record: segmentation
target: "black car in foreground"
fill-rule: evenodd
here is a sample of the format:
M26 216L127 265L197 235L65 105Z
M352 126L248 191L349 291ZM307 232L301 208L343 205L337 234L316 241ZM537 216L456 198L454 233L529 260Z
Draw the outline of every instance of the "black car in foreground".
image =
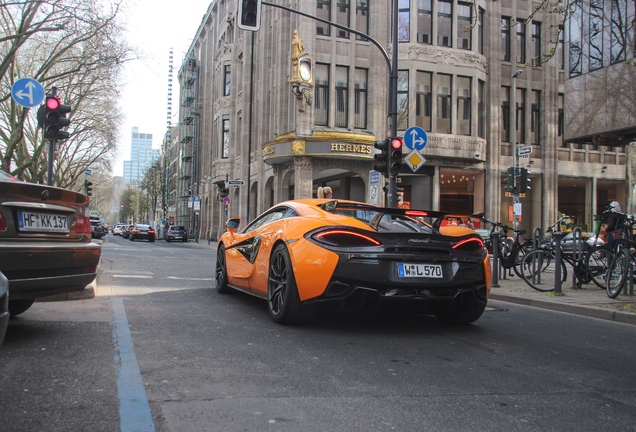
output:
M129 240L133 241L143 239L149 240L151 242L155 242L155 231L151 226L143 224L136 224L132 230L129 236Z
M82 290L95 279L101 254L101 246L91 241L91 223L88 214L89 197L78 192L57 187L20 181L0 170L0 270L9 281L9 313L14 316L26 311L37 298Z

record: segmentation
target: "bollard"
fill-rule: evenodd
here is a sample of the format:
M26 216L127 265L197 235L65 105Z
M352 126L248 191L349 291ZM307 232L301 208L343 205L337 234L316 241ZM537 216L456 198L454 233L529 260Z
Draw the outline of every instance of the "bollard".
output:
M580 227L575 227L572 232L573 238L573 245L572 256L575 262L581 260L583 256L583 246L582 231ZM573 268L572 275L572 289L578 289L577 278Z
M565 233L561 232L554 232L553 237L555 241L555 283L554 292L556 296L562 296L562 285L561 278L562 280L561 267L561 239L564 237Z
M493 267L492 276L492 287L501 287L498 283L499 275L499 259L498 257L499 253L498 249L500 232L493 232L491 235L492 248L493 252L493 260L492 269Z

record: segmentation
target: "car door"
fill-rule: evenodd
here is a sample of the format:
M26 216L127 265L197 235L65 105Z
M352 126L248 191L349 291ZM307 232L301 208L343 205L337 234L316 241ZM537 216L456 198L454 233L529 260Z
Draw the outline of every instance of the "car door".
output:
M276 222L283 218L284 215L288 213L288 208L283 206L272 209L258 217L241 232L235 232L230 243L226 249L226 262L228 278L229 283L246 288L255 289L250 282L250 278L253 273L260 254L263 241L268 245L271 241L272 237L277 231L277 226ZM262 286L255 290L263 291Z

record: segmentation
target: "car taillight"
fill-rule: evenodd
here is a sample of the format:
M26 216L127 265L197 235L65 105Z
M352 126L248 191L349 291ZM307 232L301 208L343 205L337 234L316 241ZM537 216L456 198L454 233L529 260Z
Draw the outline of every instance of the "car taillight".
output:
M345 230L334 230L323 231L314 235L313 239L317 241L331 246L346 247L358 247L377 246L381 244L379 241L370 236L357 232Z
M6 228L6 223L3 217L2 213L0 213L0 231L4 231Z
M89 217L85 216L78 216L76 219L76 233L80 233L89 234L91 233L91 228L90 221Z
M148 233L150 233L154 234L156 232L153 230L148 230Z
M170 230L167 231L169 232L167 233L172 234L172 231Z
M139 229L135 229L135 230L132 231L136 233L140 232L140 230Z
M479 238L470 238L459 241L451 248L464 251L469 252L477 253L482 251L484 246L483 241Z

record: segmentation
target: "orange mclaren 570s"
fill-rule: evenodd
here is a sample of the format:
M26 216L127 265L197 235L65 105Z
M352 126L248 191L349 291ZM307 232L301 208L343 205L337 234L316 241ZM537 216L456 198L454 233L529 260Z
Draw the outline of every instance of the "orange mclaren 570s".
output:
M266 299L271 317L278 324L300 324L308 322L319 305L330 306L328 310L342 310L356 312L389 312L431 314L445 322L462 324L476 321L484 311L491 288L491 269L487 251L480 236L474 230L461 226L449 226L444 221L472 216L420 210L385 208L352 201L315 199L282 202L269 209L239 231L240 219L230 219L227 223L228 231L219 239L216 266L216 288L221 294L237 290Z

